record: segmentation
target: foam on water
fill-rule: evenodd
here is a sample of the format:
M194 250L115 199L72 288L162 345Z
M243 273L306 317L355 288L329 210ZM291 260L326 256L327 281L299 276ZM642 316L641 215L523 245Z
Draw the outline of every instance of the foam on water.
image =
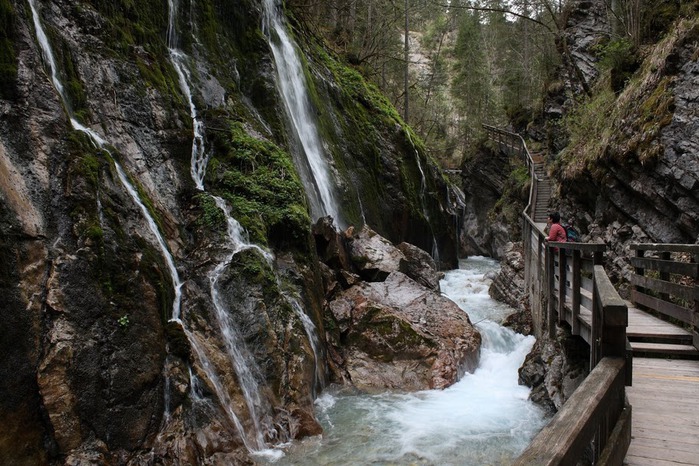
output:
M484 258L475 258L462 262L461 269L448 272L441 284L443 292L458 304L469 314L483 336L479 368L448 389L405 393L390 392L374 395L346 393L339 388L326 390L316 401L316 413L325 430L323 436L305 440L294 446L277 464L332 465L396 464L441 465L507 465L521 452L546 421L543 411L528 400L529 388L519 385L517 371L534 343L534 338L521 335L499 325L502 318L513 310L494 301L488 296L489 276L497 270L497 262Z

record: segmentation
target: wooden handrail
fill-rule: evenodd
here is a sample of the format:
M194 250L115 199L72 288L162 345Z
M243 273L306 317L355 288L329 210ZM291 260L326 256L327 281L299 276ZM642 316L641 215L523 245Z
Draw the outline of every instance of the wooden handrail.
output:
M675 319L688 327L692 334L692 345L699 350L699 286L696 282L699 278L699 244L673 244L635 243L630 245L631 249L636 251L636 257L631 257L631 264L635 269L635 274L631 278L632 290L631 299L636 306L653 311L663 316ZM682 262L672 258L672 253L689 254L691 262ZM649 251L655 251L659 257L652 257L644 255ZM646 276L648 270L656 272L657 276Z
M532 441L529 446L513 464L522 466L535 464L547 466L576 464L590 448L596 465L621 465L631 440L631 409L625 398L625 386L631 383L631 375L625 328L628 322L628 309L609 279L602 265L595 265L593 269L592 329L590 341L591 355L591 372L550 422ZM550 248L559 247L559 257L565 257L563 245L575 251L573 244L551 243Z
M575 465L584 456L590 445L594 445L592 452L596 465L621 465L631 439L631 408L626 401L624 385L625 373L625 362L623 358L606 357L602 359L552 419L539 433L512 465L519 466L546 466Z

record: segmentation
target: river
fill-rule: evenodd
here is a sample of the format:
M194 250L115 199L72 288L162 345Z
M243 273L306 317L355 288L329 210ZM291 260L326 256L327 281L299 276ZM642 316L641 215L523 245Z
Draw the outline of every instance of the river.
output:
M407 393L389 392L378 394L361 394L339 387L328 387L316 401L316 414L324 429L323 437L309 438L290 446L285 456L274 464L281 465L508 465L522 451L547 420L543 411L528 400L529 388L518 385L518 369L534 343L534 337L520 335L500 325L503 318L513 312L512 308L492 300L487 293L492 274L498 270L498 262L487 258L475 257L460 261L460 269L448 271L440 284L442 292L466 311L483 336L480 362L478 368L447 389Z

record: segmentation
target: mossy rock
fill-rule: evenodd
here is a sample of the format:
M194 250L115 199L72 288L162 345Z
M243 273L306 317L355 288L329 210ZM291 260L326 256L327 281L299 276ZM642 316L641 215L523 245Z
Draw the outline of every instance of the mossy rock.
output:
M213 158L208 168L206 180L213 193L221 196L229 203L233 217L246 229L252 242L277 248L295 248L308 251L310 230L310 218L307 209L303 186L295 170L289 154L271 142L252 136L241 122L230 121L227 133L216 132L215 143L217 156Z

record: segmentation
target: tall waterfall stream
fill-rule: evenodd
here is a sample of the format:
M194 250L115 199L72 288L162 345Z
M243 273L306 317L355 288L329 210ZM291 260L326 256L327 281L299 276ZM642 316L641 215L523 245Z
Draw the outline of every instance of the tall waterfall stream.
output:
M63 85L58 76L57 68L53 52L39 17L39 12L36 6L36 0L28 0L32 13L32 17L38 41L45 60L50 69L52 82L68 114L72 128L86 134L97 147L109 153L113 160L118 177L122 185L142 212L147 222L149 229L156 239L157 246L166 262L171 278L175 295L173 301L172 314L174 318L179 318L181 302L181 290L182 284L172 256L162 235L159 230L155 221L122 168L107 147L107 141L94 131L78 122L73 113Z
M378 394L357 394L330 386L316 401L316 413L324 429L322 437L309 438L290 447L285 457L277 461L275 465L357 465L380 464L443 465L473 466L510 464L546 422L544 412L528 400L529 388L518 385L518 369L534 343L534 337L520 335L500 325L501 320L514 310L493 300L488 296L489 274L499 267L494 260L483 258L471 258L461 262L461 268L448 272L440 284L443 292L465 310L482 335L483 342L479 367L450 388L412 393L389 392Z
M315 123L315 117L308 94L305 76L295 44L285 28L278 0L264 0L265 20L264 29L274 56L278 77L278 85L296 138L302 149L296 158L296 164L304 183L311 207L313 220L328 215L332 216L336 225L342 228L346 226L335 198L334 185L330 170L324 154L324 146Z

